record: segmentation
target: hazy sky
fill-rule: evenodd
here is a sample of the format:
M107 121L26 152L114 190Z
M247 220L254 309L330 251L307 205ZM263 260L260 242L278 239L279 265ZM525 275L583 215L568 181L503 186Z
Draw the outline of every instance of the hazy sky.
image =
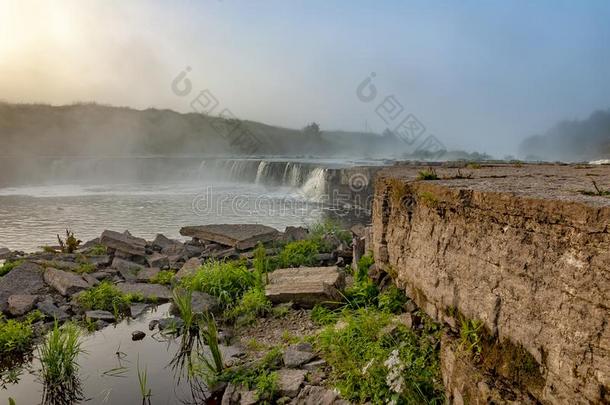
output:
M532 133L541 132L562 118L584 118L595 109L610 108L610 1L435 1L288 1L284 0L134 1L58 1L0 0L0 98L8 101L64 104L76 101L91 101L142 108L155 107L188 111L190 101L200 90L209 89L223 108L228 108L238 117L298 128L315 119L325 129L364 130L365 121L378 132L387 127L375 113L376 104L390 94L448 146L491 152L500 156L515 151L519 140ZM173 94L169 83L187 66L191 66L192 95L181 97ZM372 72L379 99L365 104L356 97L356 87Z

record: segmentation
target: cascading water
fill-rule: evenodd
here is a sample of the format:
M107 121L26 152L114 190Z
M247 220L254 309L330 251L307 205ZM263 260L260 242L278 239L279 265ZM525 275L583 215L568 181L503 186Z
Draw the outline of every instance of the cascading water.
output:
M316 201L321 201L323 198L327 190L326 183L327 177L326 179L327 169L321 168L314 168L311 172L303 185L300 190L300 192L305 198Z

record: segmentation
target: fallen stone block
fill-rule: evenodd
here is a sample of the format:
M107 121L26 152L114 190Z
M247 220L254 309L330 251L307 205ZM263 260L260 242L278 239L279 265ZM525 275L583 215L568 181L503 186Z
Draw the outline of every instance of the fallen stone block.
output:
M4 276L0 278L0 309L3 313L8 307L8 299L11 295L24 294L36 295L44 291L45 285L43 278L43 269L39 266L33 263L25 262L15 268Z
M172 297L170 289L164 286L158 284L136 283L120 283L116 285L118 290L125 294L139 294L143 295L147 299L156 299L160 301L169 301Z
M169 266L169 260L168 256L163 254L157 253L156 252L151 255L147 256L147 262L150 267L165 268Z
M44 273L44 281L64 296L70 296L80 291L90 287L88 283L78 274L55 269L56 268L47 268Z
M112 313L108 311L98 310L90 310L92 311L87 311L85 312L85 316L88 320L93 321L101 320L106 322L110 322L111 323L116 321L115 317Z
M56 306L51 298L46 298L46 299L36 304L36 308L42 312L46 317L59 321L63 321L68 320L70 316L63 310Z
M100 244L119 251L139 256L146 256L146 241L141 238L134 237L127 233L121 233L109 230L105 230L100 237Z
M201 260L200 260L196 258L191 258L185 262L181 269L176 273L175 277L178 281L179 280L185 277L193 275L201 265L202 264Z
M340 398L338 393L320 386L314 386L308 385L303 388L295 399L291 403L291 405L349 405L350 403Z
M155 238L152 242L152 248L164 254L173 254L177 251L183 247L183 245L181 242L168 238L162 234L157 234Z
M340 271L335 265L328 267L310 267L279 269L269 274L269 283L266 288L266 295L274 304L281 303L292 302L296 305L303 307L310 308L317 304L329 303L334 303L342 301L342 297L339 291L344 287L345 281L344 273Z
M184 236L188 236L203 240L215 242L228 246L234 247L239 250L244 250L254 247L260 242L265 243L277 239L279 232L275 229L264 225L256 224L217 224L215 225L191 226L184 227L180 230L180 234Z
M191 304L192 312L196 314L205 314L209 313L218 314L222 309L218 300L218 299L206 293L197 291L193 291L191 297ZM179 315L179 311L176 305L173 303L170 309L170 313L174 315ZM178 291L179 295L182 291Z
M32 310L34 306L40 297L38 295L22 294L17 294L15 295L11 295L8 299L8 311L11 315L16 316L20 316L24 315Z
M297 396L300 390L301 386L304 382L307 371L303 370L293 369L281 369L277 371L278 375L278 387L281 395L286 397L293 398Z
M289 368L295 368L299 367L304 364L309 362L317 356L313 352L313 348L310 346L312 345L306 346L298 344L289 346L284 352L283 357L284 365Z
M145 268L137 272L136 279L137 282L141 282L150 283L153 278L161 271L160 268Z

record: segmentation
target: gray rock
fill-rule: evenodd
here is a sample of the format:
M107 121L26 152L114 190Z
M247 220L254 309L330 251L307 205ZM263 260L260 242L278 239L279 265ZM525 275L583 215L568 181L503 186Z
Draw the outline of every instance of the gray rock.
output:
M157 320L157 326L160 331L161 331L165 330L169 328L173 328L180 329L184 325L184 321L181 318L177 317L168 317L170 318L165 318ZM150 325L149 323L149 327L150 329Z
M257 403L257 398L256 391L250 391L243 387L234 385L230 383L227 387L223 396L222 400L221 405L253 405Z
M169 265L169 259L167 255L155 252L147 257L147 261L149 266L153 268L167 268Z
M202 264L200 260L196 258L192 258L188 260L185 263L182 267L176 274L175 276L177 280L179 280L185 277L193 275L201 265Z
M269 274L269 283L266 288L266 295L274 304L290 302L303 307L310 308L317 304L340 302L343 298L339 292L345 286L345 275L335 266L328 267L310 267L279 269Z
M153 278L161 271L160 268L145 268L137 272L136 279L137 282L141 282L150 283Z
M180 235L194 237L203 240L216 242L228 246L234 247L239 250L244 250L254 247L260 242L264 243L277 239L279 233L276 229L266 226L258 224L219 224L215 225L192 226L184 227L180 230Z
M11 295L8 299L8 311L11 315L16 316L20 316L24 315L33 309L35 304L39 299L39 295L19 294Z
M100 272L96 272L89 274L92 278L93 277L99 281L105 280L110 278L113 277L114 274L111 273L107 271L98 271Z
M135 303L130 306L130 315L133 319L138 317L146 311L149 307L149 305L144 303Z
M291 345L284 351L283 358L284 363L286 367L291 368L295 368L299 367L304 364L309 362L316 357L315 353L314 353L306 348L299 347L299 345Z
M94 277L90 274L83 274L82 276L83 280L84 280L88 283L89 287L93 287L99 284L101 282L96 278Z
M161 234L157 234L155 238L152 243L152 248L164 254L176 254L179 250L183 248L183 244L178 241L168 238Z
M109 255L97 255L95 256L88 256L86 260L87 262L96 266L97 267L101 267L106 266L111 264L111 259Z
M0 247L0 260L3 260L11 256L11 252L8 248L2 247Z
M69 315L54 304L53 299L47 298L46 299L36 304L36 308L38 309L45 315L49 318L54 319L61 322L69 319Z
M46 268L49 267L62 270L71 272L75 272L79 270L82 265L71 261L61 260L33 260L33 262L42 266Z
M138 283L120 283L115 286L123 293L128 294L141 294L147 299L156 299L160 301L169 301L172 297L171 291L167 287L160 285L156 284Z
M121 233L109 230L105 230L100 237L100 244L119 251L139 256L146 256L146 241L141 238L134 237L127 233Z
M192 312L198 314L210 313L217 314L222 310L218 299L206 293L197 291L193 291L191 297L191 304ZM169 312L175 315L179 315L179 311L175 304L172 305ZM178 294L182 293L181 290L176 291Z
M293 405L349 405L349 402L341 399L337 393L324 387L308 385L304 387L295 399L290 403Z
M285 242L300 241L308 238L309 232L307 228L298 226L297 227L293 226L287 226L283 234L283 238Z
M64 296L69 296L90 287L88 283L83 278L83 277L75 273L60 270L53 268L47 268L44 273L44 281Z
M45 286L43 278L43 269L39 266L33 263L26 262L14 268L11 272L0 278L0 309L3 313L8 307L8 298L12 295L17 295L28 294L35 295L40 293L44 290Z
M142 331L137 330L132 332L132 340L135 341L143 340L146 335L146 333Z
M112 261L111 267L119 271L123 276L123 272L134 277L137 272L146 267L139 264L131 261L116 257Z
M90 320L93 321L101 320L107 322L111 323L116 321L115 317L112 313L108 311L98 310L93 310L89 311L85 311L85 317Z
M321 359L317 360L315 360L303 365L302 369L309 371L314 371L322 369L326 367L327 363L325 360Z
M300 390L301 385L304 383L307 371L303 370L291 369L282 369L278 371L278 387L281 395L293 398L297 396Z

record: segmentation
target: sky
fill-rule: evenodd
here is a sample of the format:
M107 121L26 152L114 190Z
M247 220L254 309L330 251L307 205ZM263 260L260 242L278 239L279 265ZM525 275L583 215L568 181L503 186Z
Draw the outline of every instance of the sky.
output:
M586 118L593 110L610 108L610 1L444 1L220 0L182 1L58 0L54 1L0 0L0 99L12 102L41 102L59 105L87 101L138 108L168 108L184 112L192 110L191 101L204 90L216 99L214 114L228 108L234 116L297 129L314 120L324 129L369 130L379 132L397 122L384 123L377 108L389 96L399 103L404 113L411 114L448 147L491 153L499 157L516 152L519 141L530 135L543 132L560 120ZM192 91L182 96L172 90L172 81L186 68ZM365 102L358 95L359 85L369 77L377 98Z

